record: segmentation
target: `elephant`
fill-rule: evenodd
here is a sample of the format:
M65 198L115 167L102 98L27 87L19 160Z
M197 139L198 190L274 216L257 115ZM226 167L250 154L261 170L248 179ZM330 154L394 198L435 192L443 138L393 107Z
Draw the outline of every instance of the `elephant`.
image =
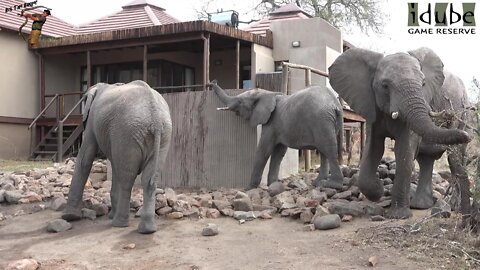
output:
M262 124L261 136L256 151L250 185L246 189L255 188L259 186L264 168L268 159L271 158L267 181L268 186L278 180L280 164L288 148L301 149L316 149L320 153L321 159L320 170L314 185L342 189L343 177L338 160L337 136L343 129L343 109L333 90L323 86L312 86L298 91L291 95L259 89L248 90L236 96L229 96L214 80L211 85L216 94L226 107L220 109L233 111L239 116L248 121L252 128ZM327 176L330 168L331 175Z
M169 106L160 94L143 81L138 80L125 84L111 84L100 83L93 86L86 92L86 100L83 112L84 132L84 138L77 157L66 208L63 213L62 218L68 221L79 220L82 216L81 207L83 191L98 149L112 162L111 210L108 217L112 219L111 225L115 227L129 227L129 216L131 192L137 175L142 173L141 180L143 191L143 210L137 232L145 234L156 232L155 215L155 198L156 184L164 164L171 140L172 128Z
M410 202L409 196L411 175L414 162L420 142L435 144L451 145L467 143L471 139L466 131L454 128L447 129L436 126L430 117L432 100L437 98L437 92L441 87L445 79L443 68L443 63L433 50L424 47L405 53L401 52L384 56L383 54L360 48L352 48L341 54L329 68L329 81L334 90L350 105L353 110L363 116L366 121L366 146L360 164L360 169L358 181L360 190L370 201L378 201L384 193L383 185L375 174L384 152L385 137L395 139L396 174L391 193L392 197L390 207L386 213L386 218L401 219L411 217Z
M418 153L416 157L420 169L417 188L415 193L411 202L411 208L422 209L432 208L434 201L432 187L432 175L434 162L440 158L447 149L447 145L436 144L421 142ZM430 105L433 111L438 112L449 111L459 115L462 120L466 120L466 116L468 101L468 96L464 85L461 79L457 76L444 69L445 80L441 88L433 96ZM466 150L466 144L459 144L450 146L448 153L448 161L451 172L458 177L466 177L467 173L461 163ZM434 119L437 125L447 128L465 128L462 123L456 120ZM465 186L461 184L462 192L468 192L468 188L464 191Z

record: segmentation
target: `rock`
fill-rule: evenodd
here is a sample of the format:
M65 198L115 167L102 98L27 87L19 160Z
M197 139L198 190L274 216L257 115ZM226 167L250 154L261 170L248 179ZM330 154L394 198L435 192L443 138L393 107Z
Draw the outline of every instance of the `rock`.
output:
M247 191L246 193L252 202L253 203L261 204L261 190L257 188L258 189L252 189Z
M433 207L431 209L431 215L436 217L449 218L451 215L451 206L446 202L442 199L438 199L435 203Z
M5 190L0 190L0 203L3 203L5 200Z
M296 189L304 190L308 189L308 185L306 184L304 180L300 179L296 179L290 182L289 182L287 186L291 188Z
M63 211L65 208L67 204L67 202L65 198L61 197L58 197L51 201L50 208L51 209L55 211Z
M380 215L374 215L376 216L371 216L370 220L376 222L380 221L384 221L385 219L386 218Z
M306 209L302 209L302 211L300 215L300 220L304 223L310 223L314 215L310 209L311 208L304 208Z
M222 215L232 217L234 216L234 212L235 212L233 209L229 208L223 208L225 209L221 209L220 211Z
M305 203L307 199L306 198L302 196L298 196L296 199L296 203L297 207L301 207L299 208L305 207Z
M247 221L251 220L256 219L256 217L253 211L247 211L249 212L241 211L235 211L233 217L238 220L247 220Z
M6 202L12 204L17 204L20 200L22 198L22 194L21 193L17 191L13 191L7 190L6 192L5 190L4 197Z
M347 187L349 187L353 185L353 181L352 178L344 177L343 180L343 185Z
M314 231L315 229L315 225L313 224L306 224L308 225L304 225L303 230L304 231Z
M170 188L166 188L165 191L165 195L167 199L168 205L171 206L173 205L174 201L178 200L177 199L177 198L176 194L174 190Z
M384 186L391 185L393 184L393 180L388 177L387 177L383 179L383 182Z
M266 210L276 212L277 210L278 209L272 206L263 205L253 204L253 211L264 211Z
M343 199L350 200L352 195L352 192L348 190L340 193L335 194L332 198L335 199Z
M445 180L447 180L447 181L451 179L452 178L451 173L449 170L444 170L442 171L438 171L437 173L439 176Z
M134 208L136 209L140 208L143 204L142 199L137 197L132 197L130 200L130 208Z
M351 222L349 221L353 220L353 216L349 215L344 215L341 219L342 222Z
M258 217L262 219L272 219L273 217L271 211L267 210L263 210L265 211L261 211L260 215Z
M172 208L168 206L166 206L162 208L156 210L156 214L161 215L165 215L172 212Z
M18 260L11 262L6 266L5 270L35 270L40 269L41 265L39 262L34 259L20 259L22 260Z
M183 212L191 210L191 207L188 201L183 200L179 199L177 199L177 200L173 202L172 208L174 212Z
M92 211L93 209L96 213L96 215L97 217L106 215L109 211L109 209L107 205L103 203L97 203L92 206Z
M248 198L249 200L249 196L245 193L240 191L238 191L235 193L235 197L233 198L238 199L246 199Z
M318 189L313 189L311 190L310 190L307 196L309 198L313 200L319 201L318 202L320 205L328 199L327 193L325 192L323 192ZM336 194L336 191L335 192Z
M194 207L193 206L190 210L182 212L185 218L186 217L187 217L191 219L199 219L200 217L200 212L198 208Z
M168 204L166 196L163 194L157 194L156 197L155 205L155 209L157 210L164 207L168 206Z
M381 206L379 207L385 208L389 206L390 206L391 202L391 200L384 200L375 204L379 206Z
M122 249L128 250L135 249L136 245L135 243L130 243L128 244L123 246Z
M292 195L290 191L285 191L275 196L273 201L272 206L276 207L277 208L281 208L286 204L296 205Z
M346 166L343 166L341 167L342 175L345 177L351 178L351 174L350 176L351 171L350 167Z
M325 230L332 229L340 227L341 223L341 220L339 215L335 214L329 214L331 215L320 216L316 217L313 222L315 228L321 230Z
M442 195L445 195L446 193L446 189L439 185L435 185L434 188L434 190L438 192Z
M383 216L385 209L381 206L375 203L368 201L364 201L359 203L363 208L364 212L366 216L375 216L380 215L378 216Z
M72 225L68 222L62 219L56 219L51 221L50 221L47 226L47 231L50 232L54 232L54 233L66 231L71 229L72 227Z
M221 210L226 208L230 208L231 210L232 206L230 203L230 202L222 200L214 200L213 199L212 204L216 209Z
M285 187L282 182L276 181L274 183L270 184L268 188L268 192L271 197L273 197L279 194L280 194L285 191Z
M336 194L338 192L334 189L330 188L322 188L322 189L326 194L328 198L330 198Z
M310 199L306 199L304 203L305 206L311 208L315 208L319 205L320 205L319 201L317 200Z
M91 220L95 220L97 215L95 211L87 208L82 208L82 218L85 218Z
M335 214L337 214L341 216L346 215L351 215L356 217L363 216L364 212L363 208L359 202L347 202L337 201L333 201L331 202L325 203L324 206L328 209L330 213Z
M212 208L211 208L206 211L206 217L209 218L215 219L220 217L221 215L220 211L216 209Z
M374 256L372 256L368 259L369 265L369 266L373 267L377 265L378 263L378 257Z
M236 211L247 211L245 212L251 211L253 210L253 206L251 201L247 194L247 197L239 198L233 200L233 209Z
M141 206L136 212L134 216L134 217L138 218L136 217L141 217L141 216L143 212L143 206Z
M393 180L395 179L396 169L390 169L388 172L388 177Z
M216 224L212 223L208 223L202 230L202 236L213 236L218 235L219 231L218 230L218 226Z
M379 164L377 171L379 175L380 180L381 179L383 179L389 176L388 175L389 170L387 165L383 164L381 164L380 166Z
M166 214L166 217L169 219L181 219L183 217L183 213L181 212L173 212Z

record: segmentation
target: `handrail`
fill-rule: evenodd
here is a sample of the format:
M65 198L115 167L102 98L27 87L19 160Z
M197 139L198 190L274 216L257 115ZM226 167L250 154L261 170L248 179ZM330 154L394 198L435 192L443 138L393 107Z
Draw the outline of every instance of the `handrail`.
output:
M82 96L80 99L67 114L61 121L62 122L64 122L73 112L78 106L82 103L86 96Z
M74 95L81 95L85 93L83 92L69 92L69 93L53 94L48 94L44 96L47 97L53 97L55 95L61 95L65 96Z
M297 64L295 64L287 62L282 62L282 65L287 66L291 68L295 68L300 69L309 70L314 73L322 76L327 77L329 76L328 73L325 72L308 66Z
M53 103L58 97L60 95L56 94L53 98L47 105L37 116L32 122L29 126L28 129L31 129L32 127L38 120L46 111Z

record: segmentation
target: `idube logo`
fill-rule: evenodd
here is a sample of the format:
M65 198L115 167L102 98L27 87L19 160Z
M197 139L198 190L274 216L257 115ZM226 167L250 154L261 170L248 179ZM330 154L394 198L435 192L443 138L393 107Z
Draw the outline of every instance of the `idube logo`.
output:
M476 34L475 11L475 3L443 3L428 4L408 3L408 34L442 34L469 35Z

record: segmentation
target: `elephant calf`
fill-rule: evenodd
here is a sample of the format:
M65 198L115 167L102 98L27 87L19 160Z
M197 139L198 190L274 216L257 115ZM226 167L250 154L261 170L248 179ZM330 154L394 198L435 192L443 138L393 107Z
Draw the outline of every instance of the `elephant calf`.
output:
M332 90L321 86L312 86L288 96L280 93L257 89L247 91L237 96L228 96L222 88L221 89L214 80L212 87L222 102L227 106L223 110L231 110L249 122L252 127L262 125L261 137L256 151L251 181L249 188L256 188L260 184L263 171L269 157L271 158L268 176L268 185L278 180L279 167L288 147L296 149L315 149L319 151L321 156L321 163L320 172L314 184L336 188L342 188L343 178L338 160L337 143L337 136L342 129L343 123L343 111L339 101ZM329 166L330 164L331 176L328 178Z
M112 219L112 226L119 227L127 227L129 223L130 200L132 188L137 175L142 173L142 180L144 202L143 211L138 229L139 233L152 233L156 231L155 216L155 197L156 183L165 160L171 138L172 126L168 104L159 93L152 89L144 81L134 81L127 84L118 84L112 85L101 83L95 85L88 90L86 103L83 114L83 119L85 128L83 142L80 148L68 197L68 202L62 218L68 221L76 220L82 218L81 205L83 192L95 155L99 148L111 162L113 175L112 179L111 196L112 208L108 217Z

